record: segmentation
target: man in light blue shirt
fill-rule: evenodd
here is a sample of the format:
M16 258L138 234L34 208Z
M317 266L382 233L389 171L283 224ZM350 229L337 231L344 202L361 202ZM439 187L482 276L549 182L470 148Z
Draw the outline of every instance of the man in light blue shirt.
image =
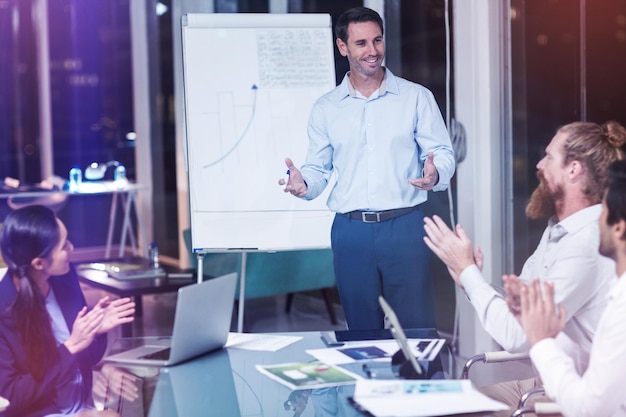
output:
M317 100L312 110L308 126L309 147L305 163L299 171L290 158L285 159L290 175L284 191L308 200L320 196L335 171L336 183L328 198L328 207L336 213L331 233L335 272L339 293L350 330L382 329L384 325L384 316L378 304L378 296L382 294L396 312L402 325L406 327L435 327L434 305L429 252L424 243L423 215L419 205L427 200L427 191L445 191L456 167L453 150L441 113L431 92L424 87L395 76L382 65L385 50L382 19L375 11L361 6L344 12L339 18L335 29L338 49L349 61L350 69L339 86Z

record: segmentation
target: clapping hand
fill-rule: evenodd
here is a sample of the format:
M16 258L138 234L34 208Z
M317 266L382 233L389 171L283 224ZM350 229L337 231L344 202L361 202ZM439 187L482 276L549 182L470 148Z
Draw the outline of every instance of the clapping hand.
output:
M520 300L521 312L520 321L532 346L541 340L547 338L555 337L564 327L566 318L566 311L562 304L555 306L554 295L554 283L543 283L543 295L540 282L535 278L528 286L521 285L520 296Z
M104 312L100 310L96 310L88 311L86 306L79 311L74 322L70 336L64 343L66 347L71 354L77 353L87 348L92 342L98 333L102 325L104 317Z
M475 251L471 241L461 226L457 225L455 231L452 231L441 218L435 215L431 218L425 217L424 220L425 224L424 227L427 235L423 238L427 245L446 265L452 277L458 285L462 285L459 278L460 273L468 266L475 264L482 268L483 257L481 251Z
M423 170L423 174L422 178L412 179L408 180L411 185L420 190L432 190L437 183L439 179L438 172L434 163L434 154L430 152L424 164Z
M515 274L508 275L503 275L502 277L506 294L506 300L509 310L520 323L521 325L521 295L522 287L525 287L525 283L524 285Z
M139 389L137 385L138 377L127 371L118 367L113 366L109 364L105 364L97 374L94 380L93 390L94 394L100 397L106 404L112 400L112 395L118 395L127 400L133 402L139 398Z
M474 247L474 262L482 273L483 268L484 256L480 248L476 247L475 249ZM455 282L459 282L460 284L460 278L458 274L453 270L449 267L447 267L447 269L449 273Z
M122 298L110 301L108 295L99 300L94 309L103 312L103 317L102 324L98 332L100 334L105 333L114 328L122 324L130 323L134 320L135 304L131 298Z

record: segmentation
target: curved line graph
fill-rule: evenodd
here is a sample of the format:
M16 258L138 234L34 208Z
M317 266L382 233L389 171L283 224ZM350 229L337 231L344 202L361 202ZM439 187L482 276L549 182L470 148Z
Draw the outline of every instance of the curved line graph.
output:
M258 88L255 84L250 88L252 89L253 97L252 111L250 117L246 126L240 136L230 149L229 149L222 155L217 159L209 163L202 166L202 168L208 168L215 165L219 164L221 162L237 148L242 141L246 135L251 125L255 115L257 100L257 92Z

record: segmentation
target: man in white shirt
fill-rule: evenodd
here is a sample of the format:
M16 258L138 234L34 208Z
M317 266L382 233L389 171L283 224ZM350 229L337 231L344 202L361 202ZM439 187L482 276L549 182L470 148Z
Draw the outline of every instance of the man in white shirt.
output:
M616 261L617 279L610 283L610 300L599 322L593 339L588 368L583 372L577 371L574 361L559 345L555 339L564 327L567 313L562 304L555 308L555 286L549 283L543 283L543 299L539 280L534 280L527 286L521 287L521 322L531 345L530 356L543 382L547 394L558 403L562 413L566 416L626 416L626 386L623 379L626 374L626 161L619 161L610 165L608 173L608 187L603 201L600 222L600 240L599 253Z
M606 305L608 289L607 283L614 275L614 263L598 254L599 237L598 220L601 210L600 200L606 177L606 168L613 161L622 157L621 148L626 141L626 130L616 122L608 122L601 126L594 123L576 122L560 128L546 149L546 154L537 165L540 183L532 195L526 209L527 215L532 218L551 218L535 252L525 263L518 279L515 275L505 276L510 288L517 288L515 282L528 282L533 278L554 284L557 301L563 304L568 311L563 331L558 337L558 344L572 354L578 372L586 370L592 340L599 318ZM478 314L485 329L501 347L510 352L526 352L530 346L518 319L518 293L507 294L508 302L482 277L480 255L475 261L472 243L459 224L453 233L439 217L425 218L426 244L446 265L456 283L462 287ZM535 377L527 380L504 383L482 389L490 396L514 407L523 393L539 383Z

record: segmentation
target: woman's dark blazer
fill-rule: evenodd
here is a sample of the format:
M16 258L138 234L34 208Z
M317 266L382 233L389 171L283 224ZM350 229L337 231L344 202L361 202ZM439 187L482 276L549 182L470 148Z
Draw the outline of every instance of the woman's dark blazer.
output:
M89 347L76 355L70 354L63 344L58 347L59 361L46 373L41 381L35 380L28 371L23 345L12 315L11 306L16 297L17 291L8 272L0 282L0 396L9 400L11 404L1 416L10 417L14 416L37 417L59 411L55 403L57 386L73 378L78 367L82 375L84 399L91 404L92 376L92 369L101 359L106 349L106 334L99 335ZM68 327L71 332L75 318L82 307L87 304L79 284L75 268L72 266L66 275L50 277L49 282L58 302Z

